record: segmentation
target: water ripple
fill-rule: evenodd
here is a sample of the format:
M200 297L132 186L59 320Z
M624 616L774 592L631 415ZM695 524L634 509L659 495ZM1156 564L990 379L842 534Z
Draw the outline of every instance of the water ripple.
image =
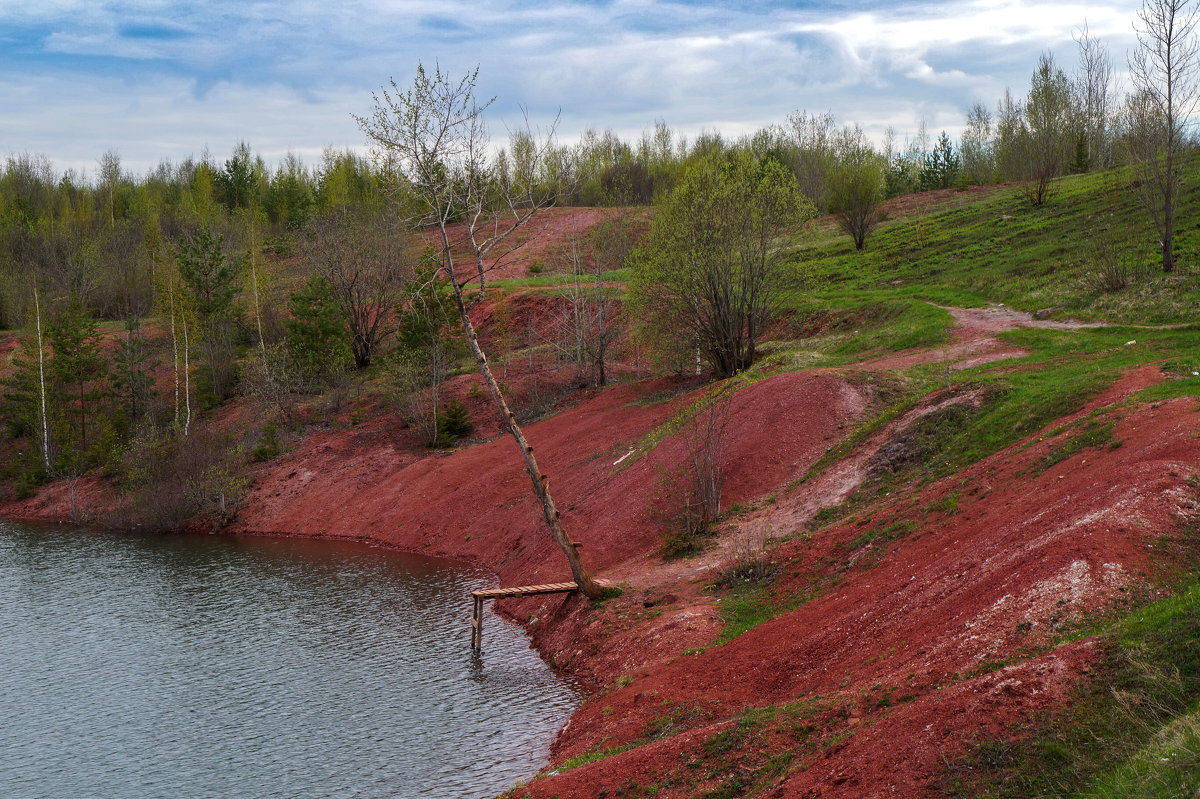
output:
M183 537L140 537L0 523L0 796L17 799L160 797L478 797L494 795L544 765L550 739L578 702L578 692L546 669L518 630L491 616L481 660L468 652L469 590L489 585L486 572L365 547L319 542Z

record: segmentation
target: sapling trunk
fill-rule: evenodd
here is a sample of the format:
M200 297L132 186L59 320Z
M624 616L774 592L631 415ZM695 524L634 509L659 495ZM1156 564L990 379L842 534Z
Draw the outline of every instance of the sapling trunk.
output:
M49 477L52 471L49 450L49 442L44 365L44 348L40 315L40 301L36 285L33 290L35 303L35 313L38 354L40 404L42 431L42 451L44 463L45 474Z
M487 358L480 345L460 286L453 278L452 269L448 269L454 288L456 306L465 335L478 369L488 386L490 393L503 421L502 425L512 436L521 451L526 470L531 480L533 492L541 504L544 518L554 538L566 556L573 579L583 594L592 599L600 597L604 589L584 570L574 543L570 539L564 527L550 491L549 478L540 471L534 452L506 401L488 363Z

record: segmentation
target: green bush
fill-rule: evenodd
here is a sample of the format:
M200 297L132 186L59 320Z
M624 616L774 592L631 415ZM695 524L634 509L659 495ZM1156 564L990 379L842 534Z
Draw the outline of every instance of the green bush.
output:
M281 450L277 427L273 421L268 421L262 429L258 445L252 451L253 459L257 462L265 462L278 456Z
M468 411L460 400L452 400L443 409L438 419L438 433L439 443L446 445L451 444L455 441L470 434L473 429L473 424Z

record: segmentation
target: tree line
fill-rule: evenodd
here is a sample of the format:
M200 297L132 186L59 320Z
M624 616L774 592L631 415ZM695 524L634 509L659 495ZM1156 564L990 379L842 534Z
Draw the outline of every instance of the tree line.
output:
M295 398L323 391L342 402L356 370L387 374L410 423L430 446L450 440L468 425L462 410L444 401L439 386L468 354L485 376L491 371L468 313L482 300L493 269L513 248L511 235L548 205L655 205L653 223L639 248L632 230L611 221L570 242L559 261L571 280L564 290L558 352L574 365L578 384L604 384L615 341L639 329L653 329L658 348L677 371L693 358L724 378L752 364L758 339L797 276L771 242L817 213L832 213L860 250L880 220L880 202L898 194L1013 180L1033 204L1045 203L1062 174L1135 163L1164 240L1164 268L1170 269L1171 208L1192 143L1182 127L1195 103L1193 16L1176 21L1151 13L1173 7L1165 0L1142 9L1135 91L1117 102L1107 50L1085 30L1077 36L1079 69L1069 78L1048 53L1038 61L1023 99L1006 92L993 114L977 103L958 145L944 132L933 142L923 130L900 146L891 132L878 149L856 125L838 126L831 115L798 111L785 122L732 141L712 132L687 142L660 121L635 144L589 130L573 145L517 129L503 148L490 150L480 108L461 109L464 128L430 155L414 130L403 140L404 109L424 109L431 125L462 90L473 103L474 73L455 87L446 75L419 73L412 87L390 86L360 124L381 149L371 158L329 149L314 169L291 156L273 170L243 142L219 165L212 157L162 164L140 178L124 172L117 153L105 153L91 182L28 154L9 157L0 176L0 326L23 331L1 399L7 433L27 445L7 468L21 485L113 467L130 486L149 484L144 465L209 451L213 463L193 468L192 505L226 508L238 491L237 458L269 456L278 449L278 430L300 418ZM270 426L260 426L248 443L182 447L197 417L239 394L260 398L272 409ZM604 275L630 266L628 302L619 301ZM487 381L503 417L510 413L498 380ZM493 320L504 339L503 298Z
M1033 205L1046 202L1059 176L1132 164L1147 172L1139 185L1151 184L1146 199L1166 240L1182 153L1195 145L1184 128L1196 102L1194 16L1182 0L1157 0L1138 14L1141 45L1131 54L1132 91L1118 95L1109 49L1084 27L1077 32L1074 70L1065 71L1051 52L1039 58L1024 95L1006 90L993 107L978 101L967 112L962 136L956 141L944 131L933 137L921 120L915 134L903 140L890 128L878 147L855 124L839 125L831 113L795 112L786 121L732 141L713 131L688 141L661 120L634 142L607 131L586 130L578 141L538 150L539 163L529 163L530 137L516 134L496 160L496 181L520 179L515 170L530 170L564 188L556 193L557 205L613 206L650 205L664 201L688 166L712 151L737 147L772 156L794 173L803 193L819 213L834 213L860 249L879 220L878 204L891 197L931 190L1006 182L1018 183ZM0 327L23 321L27 294L11 285L35 270L57 294L76 296L101 319L144 315L153 305L154 243L173 240L205 223L242 249L253 244L287 248L311 220L361 207L381 208L381 198L398 184L397 165L331 149L311 168L292 154L272 169L243 141L224 160L206 155L176 164L164 162L140 177L123 170L117 152L104 153L89 181L70 171L59 175L45 158L27 154L9 156L0 175ZM1171 252L1164 248L1164 268L1171 269Z

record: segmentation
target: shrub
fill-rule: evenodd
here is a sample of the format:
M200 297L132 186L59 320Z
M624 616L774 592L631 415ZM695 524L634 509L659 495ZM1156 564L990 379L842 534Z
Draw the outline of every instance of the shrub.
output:
M438 442L445 445L451 444L458 439L469 435L473 429L473 424L468 411L460 400L452 400L443 409L438 419Z
M1142 274L1145 268L1143 253L1119 248L1109 236L1099 236L1095 241L1091 258L1091 268L1085 279L1085 287L1094 291L1109 293L1116 293L1126 288Z
M274 458L279 455L281 448L276 425L273 421L268 421L262 429L258 445L252 452L253 459L257 462L263 462Z

